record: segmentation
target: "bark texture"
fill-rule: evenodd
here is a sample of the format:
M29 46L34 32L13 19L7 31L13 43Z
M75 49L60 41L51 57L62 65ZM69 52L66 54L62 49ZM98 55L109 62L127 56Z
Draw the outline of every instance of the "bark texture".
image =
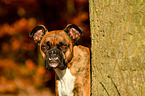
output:
M92 66L91 64L92 72L92 83L91 90L92 96L145 96L145 0L89 0L90 21L91 29L92 49L91 47L92 55Z

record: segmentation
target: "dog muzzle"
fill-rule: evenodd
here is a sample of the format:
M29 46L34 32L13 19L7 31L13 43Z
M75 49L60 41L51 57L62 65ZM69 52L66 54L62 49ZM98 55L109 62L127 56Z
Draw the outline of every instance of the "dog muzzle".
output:
M62 70L66 68L67 66L65 63L65 61L63 55L61 51L55 47L51 48L48 52L47 50L45 61L45 66L47 70L49 70L53 68L58 68Z

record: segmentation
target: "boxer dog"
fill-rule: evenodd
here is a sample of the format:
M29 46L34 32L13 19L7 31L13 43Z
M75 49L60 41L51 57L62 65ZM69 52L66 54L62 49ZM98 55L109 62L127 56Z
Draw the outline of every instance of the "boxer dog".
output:
M57 75L56 74L55 84L56 96L90 96L90 53L88 48L86 47L80 46L82 45L75 46L76 41L78 41L83 33L81 28L73 24L68 24L64 30L60 30L48 31L43 24L35 27L30 34L30 37L33 37L34 41L40 46L40 51L42 55L42 56L45 60L45 68L48 70L54 69L54 70Z

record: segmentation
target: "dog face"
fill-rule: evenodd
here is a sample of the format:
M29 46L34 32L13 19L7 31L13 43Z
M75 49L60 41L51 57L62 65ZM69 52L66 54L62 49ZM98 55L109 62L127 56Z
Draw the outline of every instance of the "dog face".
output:
M60 30L48 31L47 30L44 25L37 26L34 28L30 34L30 37L33 37L34 41L40 45L40 51L42 55L45 60L45 65L46 69L50 70L50 69L54 68L58 68L62 70L66 68L69 65L67 65L70 61L72 58L73 46L78 39L79 41L79 39L82 34L82 30L80 28L73 24L68 24L64 30Z

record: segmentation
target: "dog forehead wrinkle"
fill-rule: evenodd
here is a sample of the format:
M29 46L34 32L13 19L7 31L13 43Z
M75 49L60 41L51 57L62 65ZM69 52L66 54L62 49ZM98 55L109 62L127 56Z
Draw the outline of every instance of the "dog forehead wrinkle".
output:
M51 38L55 40L59 38L60 41L61 39L62 38L68 41L69 43L70 41L70 39L66 32L63 30L53 30L55 31L50 31L45 34L44 38Z
M60 35L56 36L53 36L55 37L50 36L46 38L44 42L48 42L53 45L56 45L61 43L59 42L68 43L69 43L69 40L67 40L63 37Z
M57 36L55 40L56 42L54 43L59 44L61 43L59 42L66 43L70 43L66 40L64 40L66 39L61 36Z

